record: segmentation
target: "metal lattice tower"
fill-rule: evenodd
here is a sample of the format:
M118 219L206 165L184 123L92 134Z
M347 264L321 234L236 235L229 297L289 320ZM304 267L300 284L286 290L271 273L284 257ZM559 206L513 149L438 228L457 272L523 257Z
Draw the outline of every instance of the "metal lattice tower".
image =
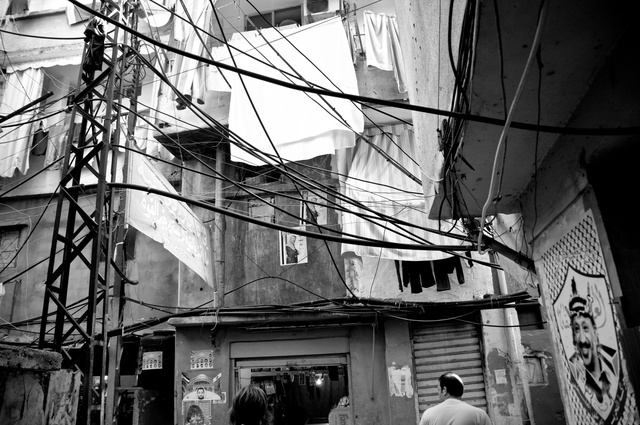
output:
M90 423L93 398L97 398L103 408L105 401L105 382L108 333L109 297L118 298L124 294L117 287L122 284L122 272L112 259L115 243L112 230L118 227L115 211L118 203L117 197L108 187L109 178L115 180L117 148L120 124L118 105L123 88L124 75L134 69L133 51L127 46L127 33L123 38L124 42L118 45L119 31L117 25L111 34L106 33L103 21L94 16L85 29L85 48L72 108L57 204L44 297L39 342L40 348L52 349L62 354L65 364L81 371L83 382L78 410L78 423ZM100 13L126 25L134 14L129 12L136 2L102 0ZM77 286L85 284L87 272L90 277L86 283L86 309L72 312L77 303L70 303L70 284ZM94 389L96 347L102 347L102 355L99 392ZM72 356L70 347L80 348L79 353ZM49 321L52 316L55 320L52 326ZM113 163L108 170L109 157ZM81 122L74 123L79 115ZM100 424L105 419L101 413ZM111 287L116 288L110 296Z

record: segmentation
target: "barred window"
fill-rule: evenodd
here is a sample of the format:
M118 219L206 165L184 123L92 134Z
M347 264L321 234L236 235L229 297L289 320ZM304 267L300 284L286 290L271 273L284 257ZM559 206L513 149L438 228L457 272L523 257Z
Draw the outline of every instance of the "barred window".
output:
M15 228L0 228L0 269L9 268L16 268L16 253L19 247L20 229L13 227Z

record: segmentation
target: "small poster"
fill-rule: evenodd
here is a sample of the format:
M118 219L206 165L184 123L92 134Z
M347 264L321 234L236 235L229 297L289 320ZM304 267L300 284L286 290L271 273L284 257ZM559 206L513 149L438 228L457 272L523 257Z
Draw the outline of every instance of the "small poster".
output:
M163 353L160 351L156 351L152 352L143 352L143 365L142 369L147 370L162 369L162 365Z
M304 219L307 225L311 224L326 225L327 223L327 213L326 200L321 198L312 192L305 192L305 202L302 203L302 208L303 210L301 215Z
M214 358L213 354L213 350L199 350L195 351L191 351L190 362L190 370L204 369L208 369L213 368L213 362Z
M302 264L308 262L307 253L307 238L293 233L279 231L280 247L280 265L285 266L285 265ZM304 229L301 227L297 227L297 229Z
M388 367L389 390L391 395L398 397L405 397L409 398L413 397L412 376L411 369L407 364L400 368L397 367L393 361L392 366Z

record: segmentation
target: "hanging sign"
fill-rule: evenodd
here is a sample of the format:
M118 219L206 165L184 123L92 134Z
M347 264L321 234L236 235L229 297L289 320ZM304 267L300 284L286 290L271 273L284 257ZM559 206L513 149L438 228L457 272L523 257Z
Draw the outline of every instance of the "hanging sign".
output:
M207 229L189 207L185 203L159 195L131 190L127 190L127 207L126 222L154 240L160 243L177 258L201 277L209 286L213 287L213 278L211 266L211 248L209 242L209 235ZM129 182L136 185L140 185L176 194L175 190L162 174L145 158L140 155L132 154L129 169Z

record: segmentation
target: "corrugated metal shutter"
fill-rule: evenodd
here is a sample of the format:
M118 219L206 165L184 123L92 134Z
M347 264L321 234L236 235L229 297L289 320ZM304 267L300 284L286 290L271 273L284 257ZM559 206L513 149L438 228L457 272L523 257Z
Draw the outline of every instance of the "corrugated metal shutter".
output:
M415 363L415 367L420 414L429 407L438 403L437 382L439 376L446 372L453 372L461 376L465 385L465 389L462 399L470 404L486 411L487 405L479 337L480 333L479 328L470 324L450 323L446 322L438 325L413 326L413 344Z

